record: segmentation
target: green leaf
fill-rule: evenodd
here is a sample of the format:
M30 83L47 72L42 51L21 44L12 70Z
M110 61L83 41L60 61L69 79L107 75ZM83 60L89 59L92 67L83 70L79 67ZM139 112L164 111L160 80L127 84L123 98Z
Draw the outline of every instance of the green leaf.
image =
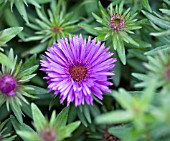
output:
M0 46L2 46L6 44L7 42L13 38L19 33L23 30L23 27L11 27L13 28L8 28L4 30L3 29L0 33Z
M84 110L84 114L88 122L91 123L91 119L90 112L88 105L84 105L83 109L84 108L83 112Z
M34 131L31 127L24 123L21 124L19 123L18 122L15 118L14 116L10 116L10 119L14 128L16 131L21 130L32 131L30 132Z
M96 30L95 31L94 26L86 24L82 24L84 23L80 24L77 26L81 26L84 30L93 35L96 35L97 37L98 34Z
M33 66L25 70L18 74L17 78L21 78L29 75L36 71L38 67L38 65L34 65L36 66Z
M170 22L168 21L163 20L155 16L154 16L151 14L147 12L142 10L142 12L149 20L163 28L167 28L168 30L170 27Z
M32 132L22 131L17 131L17 134L23 138L24 140L25 141L41 141L40 137L39 136L36 132Z
M108 24L108 21L106 21L98 16L94 13L92 13L92 14L96 20L98 22L102 24L103 25L108 26L109 22Z
M69 107L65 107L58 115L55 122L56 124L56 128L59 128L65 126L67 121L69 109Z
M126 32L120 32L121 37L122 37L125 42L130 43L138 47L139 45L136 41L131 38Z
M113 96L122 107L129 110L132 108L131 104L133 103L133 99L132 95L131 95L128 93L123 89L119 89L119 93L117 92L113 92L112 96Z
M129 125L122 125L109 128L108 132L109 130L109 134L110 133L114 135L120 139L125 140L128 134L132 133L130 132L132 128L132 126L128 124Z
M26 10L24 4L24 2L22 1L18 2L17 0L15 3L15 5L18 11L23 18L27 23L29 23Z
M60 128L58 132L59 136L59 139L65 138L70 136L73 131L77 128L79 127L77 126L79 126L81 122L79 121L75 121L77 122L70 123L70 124L66 126L61 128L61 130Z
M163 52L161 51L166 52L170 51L170 45L162 45L164 46L157 47L149 51L144 53L146 55L154 55L158 53L159 52Z
M20 82L24 83L30 81L30 79L34 77L35 75L36 77L36 74L32 74L32 75L25 76L21 78L18 82Z
M24 52L22 55L23 56L30 54L35 54L39 53L43 51L47 48L47 42L37 45L30 49Z
M33 65L37 64L36 53L34 56L33 54L30 58L26 59L27 60L23 63L22 67L22 71L23 71L30 68L30 66L35 66Z
M16 99L11 98L9 104L10 102L10 106L14 114L18 120L22 125L23 122L22 113L21 108L19 104L16 100Z
M99 7L103 17L110 19L108 18L110 18L108 14L102 5L100 1L99 2Z
M89 126L87 124L87 122L84 115L78 107L77 109L77 114L79 118L85 127Z
M96 123L99 124L110 124L123 123L131 121L134 117L133 118L133 113L129 111L117 110L118 111L109 112L105 114L103 114L99 116L96 118L95 119Z
M34 123L35 128L36 126L37 131L42 131L47 124L47 121L41 112L38 108L33 102L31 105L31 106Z
M133 76L138 79L140 80L144 80L142 81L146 80L148 76L147 76L144 74L136 73L132 73L132 77Z
M170 15L170 10L166 9L158 9L163 13L169 15Z
M123 42L121 39L116 39L118 40L117 43L117 52L120 59L124 66L126 64L126 60L125 49Z
M149 4L148 0L142 0L142 3L145 9L146 8L151 14L152 10Z
M150 35L155 36L166 36L170 35L170 29L168 30L156 33L150 33Z
M33 95L42 94L47 94L48 93L47 89L42 88L37 86L31 85L25 85L32 88L32 89L28 91L29 93L30 94L35 94Z
M112 78L113 81L115 86L117 87L119 85L121 77L121 64L119 60L115 62L116 66L117 67L113 67L115 68L113 69L115 74ZM115 55L116 59L118 57L116 52Z
M69 123L75 120L77 116L77 112L75 107L72 105L70 108L68 118L68 123Z
M53 111L50 119L50 124L49 122L51 128L52 127L55 125L56 116L56 113L57 112Z
M42 4L47 3L52 1L54 0L35 0L37 3Z
M37 0L27 0L28 3L30 3L38 8L42 8L41 7L36 1Z
M1 60L0 58L0 64L1 64L10 68L12 68L13 64L12 63L6 55L0 52L0 56Z

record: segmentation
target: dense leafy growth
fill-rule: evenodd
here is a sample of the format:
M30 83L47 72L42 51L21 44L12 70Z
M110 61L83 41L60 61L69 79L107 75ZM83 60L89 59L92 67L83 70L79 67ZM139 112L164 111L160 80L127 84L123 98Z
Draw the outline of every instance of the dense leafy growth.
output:
M91 141L170 141L170 112L169 108L170 98L170 0L159 0L155 1L147 0L83 0L81 1L73 0L0 0L0 15L1 19L0 24L0 141Z

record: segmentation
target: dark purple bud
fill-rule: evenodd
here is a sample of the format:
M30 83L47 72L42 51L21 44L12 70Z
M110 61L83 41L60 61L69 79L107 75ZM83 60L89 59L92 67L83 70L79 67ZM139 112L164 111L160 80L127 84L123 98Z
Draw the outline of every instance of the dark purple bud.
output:
M0 91L4 94L8 96L12 96L15 95L15 91L14 91L16 87L16 81L12 76L8 75L5 75L1 77L0 80Z

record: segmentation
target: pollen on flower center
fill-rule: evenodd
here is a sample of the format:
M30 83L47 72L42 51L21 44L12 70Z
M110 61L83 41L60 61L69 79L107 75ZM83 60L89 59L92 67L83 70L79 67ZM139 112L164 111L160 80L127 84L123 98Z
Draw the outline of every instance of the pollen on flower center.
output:
M52 29L53 32L56 33L60 32L60 31L64 29L62 28L61 28L54 26Z
M79 82L85 78L87 73L87 69L83 66L73 66L69 68L69 72L73 80Z
M125 22L124 18L117 14L118 15L113 15L110 20L110 26L111 30L118 31L122 30L124 27Z
M54 130L49 128L41 132L41 137L43 141L55 141L56 137L56 134Z
M15 95L15 91L14 91L16 87L16 81L12 76L8 75L5 75L1 77L0 80L0 91L6 95L8 96L12 96Z

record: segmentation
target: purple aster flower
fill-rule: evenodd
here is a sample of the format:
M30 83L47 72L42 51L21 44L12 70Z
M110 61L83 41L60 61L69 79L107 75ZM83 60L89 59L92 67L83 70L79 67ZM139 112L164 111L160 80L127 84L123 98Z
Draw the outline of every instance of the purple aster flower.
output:
M96 42L96 39L92 40L90 36L87 41L80 36L76 36L68 38L62 39L56 43L46 52L46 56L47 60L41 60L41 66L44 68L40 69L47 73L47 77L44 78L48 80L48 85L49 91L54 91L56 96L60 93L60 103L67 99L67 106L72 102L74 102L76 107L86 102L89 106L93 104L93 96L97 97L98 99L102 100L104 92L110 92L109 87L112 83L108 81L108 76L114 75L113 71L110 71L115 65L116 58L109 58L114 54L109 52L109 48L105 48L105 43L101 44L101 41Z
M5 75L1 77L0 80L0 91L7 96L11 96L15 95L16 91L15 93L16 84L17 82L16 81L12 76L8 75Z

